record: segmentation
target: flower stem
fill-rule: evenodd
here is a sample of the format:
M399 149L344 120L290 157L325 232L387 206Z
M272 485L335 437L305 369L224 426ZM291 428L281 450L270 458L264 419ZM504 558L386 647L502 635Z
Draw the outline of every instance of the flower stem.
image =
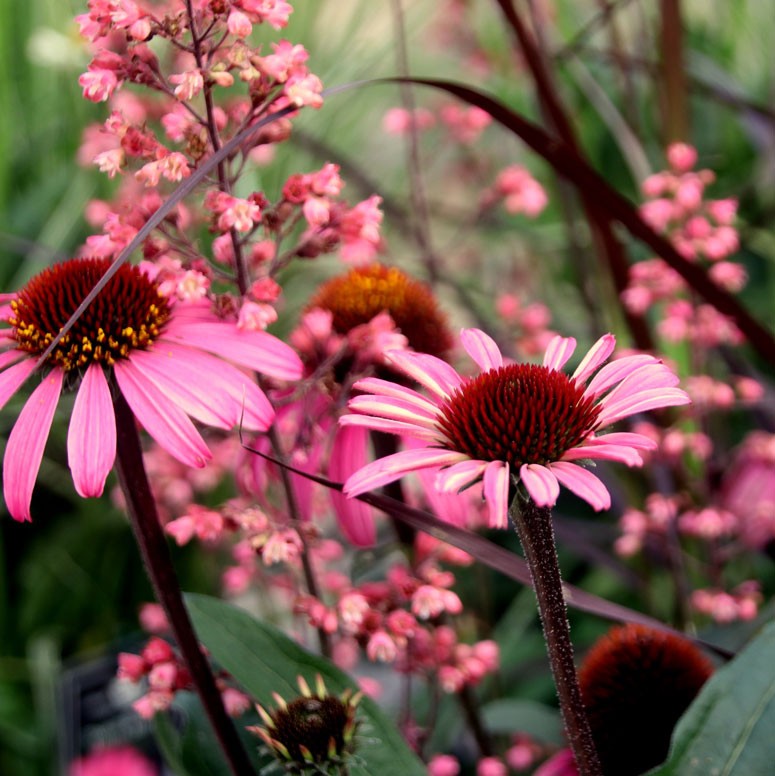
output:
M224 707L209 664L199 645L184 603L168 546L160 524L156 507L144 466L139 436L134 416L122 394L117 390L114 402L117 428L117 468L120 484L125 497L131 524L156 597L163 607L184 661L231 770L234 776L243 776L254 773L246 752Z
M531 575L536 596L548 654L568 738L581 776L601 776L602 771L582 699L574 662L568 619L554 537L550 508L536 506L530 498L521 502L518 494L511 505L509 512L521 542Z

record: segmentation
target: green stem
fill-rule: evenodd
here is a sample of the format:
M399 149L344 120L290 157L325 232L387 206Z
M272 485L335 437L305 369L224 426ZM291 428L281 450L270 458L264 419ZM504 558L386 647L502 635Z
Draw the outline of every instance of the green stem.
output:
M157 600L163 607L184 661L227 761L234 776L245 776L255 773L235 728L225 709L210 666L200 647L185 606L167 542L160 524L155 502L144 466L141 445L134 415L120 391L116 391L115 408L117 431L117 471L134 533Z
M520 497L516 496L509 511L522 545L533 583L552 672L569 741L581 776L602 776L602 771L582 699L574 662L568 619L554 537L550 508L536 506L530 499L520 502Z

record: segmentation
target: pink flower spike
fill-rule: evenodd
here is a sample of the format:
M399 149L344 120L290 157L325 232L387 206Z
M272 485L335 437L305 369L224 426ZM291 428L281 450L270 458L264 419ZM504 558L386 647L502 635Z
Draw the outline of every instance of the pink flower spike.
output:
M494 528L508 528L508 512L509 504L508 499L510 480L509 466L505 462L493 461L486 466L484 473L484 495L488 505L489 513L489 527Z
M499 348L493 339L479 329L463 329L460 334L461 343L468 354L483 371L497 368L503 365L503 358Z
M550 507L554 505L559 495L559 481L546 466L535 464L525 464L520 469L520 478L530 496L538 507Z
M3 487L6 504L9 512L13 518L19 521L31 521L30 509L32 494L63 383L64 373L61 369L54 369L49 374L33 392L22 409L8 438L3 465Z
M114 462L116 454L116 427L114 411L109 387L102 369L99 365L92 364L86 371L75 400L67 440L68 461L77 493L84 498L97 497L102 494L105 482Z

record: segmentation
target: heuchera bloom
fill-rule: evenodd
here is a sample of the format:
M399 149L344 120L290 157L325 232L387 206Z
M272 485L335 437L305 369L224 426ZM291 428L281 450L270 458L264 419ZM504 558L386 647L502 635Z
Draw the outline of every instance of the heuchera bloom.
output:
M505 363L497 344L479 329L462 330L460 343L482 371L477 377L464 378L445 362L432 356L404 351L390 351L385 356L393 368L424 386L429 396L390 381L371 377L356 382L354 388L363 392L348 402L353 414L342 416L340 423L403 435L425 441L425 447L401 451L366 465L347 480L343 492L351 497L384 485L418 469L442 466L435 483L441 491L458 491L482 478L491 527L506 527L511 484L521 483L537 506L554 506L562 484L599 511L610 507L610 495L600 479L576 461L611 460L631 466L643 465L639 450L654 449L654 441L638 433L615 432L599 435L601 430L625 417L655 408L687 404L690 397L677 387L677 376L655 357L645 354L630 355L602 366L615 349L615 337L609 333L596 342L570 377L560 370L575 351L576 340L557 336L549 344L542 365Z
M161 446L184 464L202 468L212 455L189 417L218 428L229 429L240 423L245 429L267 430L275 417L272 405L248 373L229 362L280 380L298 380L302 371L301 361L291 348L265 332L239 330L236 323L216 318L208 301L184 302L163 296L156 282L136 266L124 264L46 360L43 378L24 405L9 436L3 466L3 489L8 510L16 520L30 520L31 496L61 391L77 388L67 440L68 460L77 493L84 497L100 496L115 459L117 438L113 396L120 392L143 427ZM4 405L35 369L38 358L110 265L107 259L72 259L44 270L16 294L0 295L0 319L11 326L0 331L0 408Z

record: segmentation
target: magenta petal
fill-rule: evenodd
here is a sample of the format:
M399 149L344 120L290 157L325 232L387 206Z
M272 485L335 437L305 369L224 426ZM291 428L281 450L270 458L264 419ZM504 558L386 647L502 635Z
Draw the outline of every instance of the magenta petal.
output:
M554 505L559 495L559 482L552 472L547 467L537 464L523 464L520 469L520 478L532 499L537 506L550 507Z
M16 348L14 348L0 354L0 370L4 369L8 366L25 357L29 359L29 355L23 351Z
M487 465L485 462L476 460L466 460L439 471L435 479L436 488L442 492L457 492L469 485L482 476Z
M10 398L14 395L29 376L35 369L35 360L30 358L6 368L0 375L0 409L4 406Z
M608 358L612 354L616 344L616 340L613 334L606 334L601 337L592 347L585 356L574 372L571 378L581 383L583 382L599 368Z
M419 393L409 388L378 378L365 378L355 382L353 387L367 394L401 399L410 404L417 407L419 411L431 415L438 412L438 406Z
M572 355L576 347L576 340L573 338L564 338L556 335L549 343L543 361L543 365L549 369L556 370L560 370Z
M33 489L40 467L45 447L62 387L64 373L62 369L56 367L43 380L30 396L18 416L7 442L3 465L3 488L7 508L13 518L20 521L31 521L30 507Z
M489 516L488 523L490 528L508 528L508 499L510 480L510 469L508 463L501 461L491 461L485 468L483 481L484 485L484 496L487 503Z
M605 486L594 474L580 466L567 462L556 462L548 465L551 471L560 483L591 505L597 511L609 509L611 504L610 494Z
M429 428L436 428L437 413L430 414L426 411L418 409L415 405L409 403L402 399L379 396L358 395L348 401L348 408L355 412L404 422L413 423Z
M600 444L605 445L613 444L632 447L637 449L648 450L653 450L657 449L657 443L652 439L642 434L631 432L612 432L600 436L590 440L585 443L587 445L596 445Z
M590 445L583 445L566 451L562 457L562 461L568 461L588 459L593 460L608 460L622 463L631 467L642 467L643 461L639 453L634 448L623 445L597 443Z
M134 367L131 360L117 362L113 367L120 390L136 417L148 433L165 449L178 460L187 465L200 468L212 457L208 448L189 418L149 381L142 376Z
M439 431L413 424L365 415L344 415L339 418L339 425L365 428L423 440L427 442L440 442L443 438Z
M645 365L659 363L657 359L647 354L638 354L618 359L604 366L590 381L585 391L585 395L600 395L635 371Z
M373 546L376 540L376 532L373 508L361 501L345 497L340 492L330 490L331 498L340 528L350 542L359 547ZM368 436L368 430L356 427L343 427L338 430L332 447L328 473L332 480L343 481L356 471L365 465Z
M274 420L275 411L265 394L250 375L222 359L195 348L165 342L143 354L147 361L153 360L152 368L169 373L169 377L195 391L201 402L207 403L213 411L217 411L227 428L240 424L248 430L266 431Z
M499 348L493 339L479 329L462 329L460 336L461 343L468 354L480 368L483 372L501 367L503 363L503 358Z
M630 396L603 406L597 422L601 428L631 415L638 413L669 406L678 406L692 403L689 397L683 390L676 388L656 388Z
M404 475L420 468L449 465L468 459L464 454L437 448L423 448L419 449L402 451L377 460L367 465L348 478L344 487L344 492L349 498L392 482Z
M447 398L462 382L460 375L447 363L433 356L406 351L391 350L386 352L387 360L425 387L435 395L441 398Z
M302 376L303 368L300 358L292 348L275 337L263 331L245 331L237 329L235 325L223 322L187 322L178 322L174 325L168 325L160 342L172 340L207 351L271 377L282 380L297 380Z
M67 442L68 460L77 493L84 498L97 497L102 494L106 479L114 463L116 452L116 428L114 411L109 387L101 366L92 363L88 368L80 386L75 400L68 432Z

